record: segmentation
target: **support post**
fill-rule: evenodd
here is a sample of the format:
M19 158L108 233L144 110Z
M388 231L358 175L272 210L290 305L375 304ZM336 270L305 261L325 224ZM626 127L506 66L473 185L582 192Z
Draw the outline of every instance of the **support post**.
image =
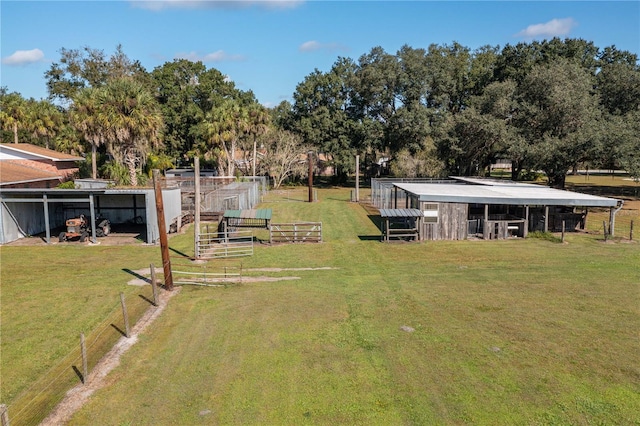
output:
M194 198L194 245L195 259L200 259L200 191L200 172L199 157L195 156L194 159L194 170L195 178L194 189L195 193Z
M120 291L120 297L122 309L123 317L124 321L125 335L128 339L130 336L130 331L128 314L125 301L124 293Z
M82 381L85 385L88 381L88 362L86 348L85 337L83 331L80 335L81 352L82 364L83 371L82 374L83 374Z
M603 225L604 239L606 243L608 237L607 232L607 230L606 221L603 221Z
M153 173L154 192L156 201L156 209L162 258L163 264L164 279L165 285L165 290L169 291L173 291L173 282L171 268L171 263L169 253L168 240L166 230L166 226L164 218L164 213L162 193L160 185L160 171L154 168Z
M610 210L609 229L609 234L612 236L616 235L615 234L615 211L613 207L611 207Z
M563 220L562 223L562 227L561 242L564 243L565 241L565 220Z
M528 204L526 207L525 205L525 219L524 230L523 235L525 239L528 235L529 225L529 217L530 209Z
M155 268L154 264L150 264L151 282L152 289L153 301L154 306L158 306L158 290L156 278Z
M488 239L489 237L489 226L488 222L489 212L489 205L485 203L484 215L483 234L483 239Z
M630 233L629 235L630 241L633 241L633 234L634 222L635 221L631 220L630 225Z
M90 194L89 197L90 208L91 226L91 242L95 244L97 242L96 237L96 229L95 231L96 220L95 211L94 198L93 194Z
M308 200L310 203L313 202L313 151L308 151Z
M7 406L4 404L0 404L0 416L1 422L0 424L3 426L10 426L8 411Z
M545 213L544 218L545 216L544 225L544 231L545 233L548 232L549 226L549 206L545 206Z
M355 202L359 202L359 177L360 179L359 170L359 155L356 155L355 162L355 174L356 178L355 187Z
M45 221L46 243L50 245L50 237L51 239L50 230L49 216L48 201L47 194L43 194L43 198L44 216Z

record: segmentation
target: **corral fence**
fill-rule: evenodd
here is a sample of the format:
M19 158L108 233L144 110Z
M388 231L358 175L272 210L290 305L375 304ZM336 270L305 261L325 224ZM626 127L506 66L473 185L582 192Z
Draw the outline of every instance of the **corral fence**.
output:
M380 209L403 208L406 206L406 194L402 189L394 190L393 183L455 183L456 181L448 179L414 178L371 178L371 204Z
M227 231L221 232L205 232L199 234L196 253L199 253L199 258L206 259L225 258L229 257L250 256L254 254L254 240L253 231L248 230L246 231L237 231L231 232Z
M269 202L309 202L309 196L308 187L300 187L282 187L278 189L272 189L269 193ZM317 188L312 188L312 201L319 201Z
M640 238L640 210L636 209L626 209L624 208L617 212L613 224L613 229L611 229L610 218L610 214L608 209L594 210L589 210L587 216L585 229L588 233L601 235L607 238L613 238L624 241L629 240L638 241Z
M92 371L121 338L129 338L131 329L149 309L154 309L158 304L158 287L154 285L141 285L138 290L125 295L121 293L113 296L113 305L101 322L87 332L80 332L70 340L77 341L66 355L61 356L48 370L25 388L18 390L18 394L10 400L8 404L0 404L0 417L2 426L9 425L39 425L64 398L68 391L76 385L89 383ZM132 271L126 271L149 284L153 281Z
M237 181L231 178L209 177L200 177L200 210L201 214L222 212L226 210L234 210L251 209L261 202L263 197L267 192L267 178L263 176L256 177L244 177ZM181 191L183 215L193 214L195 210L195 178L168 178L167 181L177 185Z
M322 242L322 222L299 222L297 223L290 223L270 224L269 233L270 243L287 243L310 242Z

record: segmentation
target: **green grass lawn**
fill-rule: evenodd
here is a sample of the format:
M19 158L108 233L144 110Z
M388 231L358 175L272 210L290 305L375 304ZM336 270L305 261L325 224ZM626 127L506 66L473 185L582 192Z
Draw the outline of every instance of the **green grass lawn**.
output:
M241 265L245 275L297 276L297 281L249 282L218 288L185 287L110 375L109 386L97 392L70 423L76 425L255 424L640 424L640 348L638 343L640 286L640 243L603 243L601 236L569 234L565 245L542 239L381 244L371 211L349 201L348 189L322 189L317 204L268 198L262 207L273 208L274 222L323 221L323 244L279 245L257 244L254 257L208 263L210 269ZM22 389L18 384L38 376L32 370L53 347L64 355L76 344L77 329L94 327L112 308L119 290L134 296L146 290L125 285L130 277L121 270L143 268L159 257L159 247L115 247L107 256L95 247L70 250L57 247L32 248L6 247L2 249L3 400ZM193 254L192 235L184 234L169 240L174 251ZM79 278L47 282L46 276L62 277L63 265L84 265ZM31 265L16 266L27 252L36 267L32 278L14 278ZM34 351L14 340L5 343L5 330L28 336ZM251 272L251 268L334 268L308 271ZM39 265L62 254L69 260L46 267ZM89 303L94 314L83 318L77 306ZM38 349L37 343L59 333L73 337L53 339ZM64 290L54 292L51 282L59 282ZM34 298L20 296L23 285ZM96 254L103 260L96 266Z

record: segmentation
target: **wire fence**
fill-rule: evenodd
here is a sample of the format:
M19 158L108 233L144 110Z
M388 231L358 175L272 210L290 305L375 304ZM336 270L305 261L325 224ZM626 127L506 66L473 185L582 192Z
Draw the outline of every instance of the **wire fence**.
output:
M634 240L636 241L640 239L640 210L636 209L623 209L618 211L613 222L613 229L611 229L610 216L609 209L601 210L589 211L586 222L585 230L590 233L603 235L619 240Z
M120 339L124 337L128 331L128 323L135 324L154 303L152 285L141 285L139 291L131 293L122 299L119 295L114 294L113 299L114 303L106 317L95 327L84 335L85 359L83 360L81 345L81 335L84 330L79 330L77 335L78 345L60 359L42 375L18 395L6 408L6 414L1 426L5 426L5 420L12 425L37 425L48 416L51 411L60 403L71 388L82 383L86 384L91 372L98 363ZM84 361L86 364L88 374L85 378Z

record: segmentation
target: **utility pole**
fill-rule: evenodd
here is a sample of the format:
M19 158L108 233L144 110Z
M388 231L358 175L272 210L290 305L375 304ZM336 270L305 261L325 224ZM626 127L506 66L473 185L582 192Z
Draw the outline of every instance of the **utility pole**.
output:
M359 155L356 155L355 160L355 174L356 178L355 187L355 202L359 202L359 177L360 179L359 172Z
M165 290L169 291L173 291L173 283L169 253L168 241L164 216L164 211L162 193L160 182L160 171L154 168L153 173L154 195L155 193L157 219L161 249L165 286Z
M309 165L308 180L308 198L309 202L313 202L313 151L308 151L308 161Z
M200 235L200 172L199 157L195 156L194 159L194 171L195 181L194 188L195 192L194 197L194 245L195 259L200 259L200 249L199 247Z

